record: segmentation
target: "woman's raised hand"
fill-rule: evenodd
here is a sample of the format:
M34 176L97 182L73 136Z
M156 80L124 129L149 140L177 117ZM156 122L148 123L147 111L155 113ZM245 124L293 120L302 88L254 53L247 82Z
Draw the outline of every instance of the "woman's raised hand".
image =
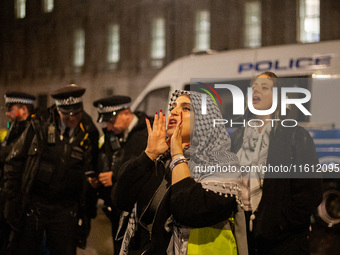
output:
M178 123L172 136L171 135L170 144L170 152L172 156L180 154L184 153L183 152L182 133L183 125L182 127L183 117L183 112L181 112L180 115L181 118L179 123Z
M166 151L169 147L169 146L166 141L166 118L164 114L160 110L159 116L156 112L152 129L151 126L150 121L146 118L146 123L148 131L148 138L147 147L145 151L147 155L151 160L155 160L158 156Z

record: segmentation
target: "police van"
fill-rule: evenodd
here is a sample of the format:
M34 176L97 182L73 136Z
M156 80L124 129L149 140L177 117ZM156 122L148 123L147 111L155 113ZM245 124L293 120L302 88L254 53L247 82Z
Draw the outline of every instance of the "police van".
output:
M309 90L312 98L305 105L312 116L303 116L299 110L294 117L309 131L315 143L320 162L324 164L340 164L340 158L340 71L340 40L307 44L295 44L279 46L273 46L254 49L244 49L221 52L207 51L189 55L176 60L165 67L152 79L132 105L132 109L146 112L150 116L161 109L166 110L169 97L174 90L179 89L190 90L190 84L197 82L203 86L207 83L213 87L215 82L233 84L241 88L245 95L252 78L261 73L268 71L273 72L280 78L284 78L285 86L303 88ZM340 186L339 181L329 181L326 185L323 204L319 207L319 215L327 223L329 227L340 226ZM223 106L221 110L226 118L230 117L233 106L231 93L220 93L222 98ZM304 95L294 95L299 97Z

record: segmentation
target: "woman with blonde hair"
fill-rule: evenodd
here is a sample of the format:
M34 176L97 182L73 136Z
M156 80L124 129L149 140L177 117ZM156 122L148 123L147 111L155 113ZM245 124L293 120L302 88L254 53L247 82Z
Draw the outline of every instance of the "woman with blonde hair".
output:
M242 181L245 187L242 197L246 217L249 254L300 254L309 254L309 237L310 217L322 200L322 179L307 179L294 176L293 171L289 173L257 171L244 174ZM311 167L319 164L313 141L308 132L300 126L290 127L284 127L277 121L273 123L270 119L279 119L279 109L268 115L254 115L250 111L248 106L245 114L247 120L254 119L251 126L241 127L231 134L232 143L231 150L237 154L241 166L248 166L249 168L262 170L267 167L307 165ZM278 87L278 96L280 92L280 87L277 76L273 73L268 72L258 75L252 82L252 104L254 109L264 111L270 109L273 103L273 88ZM281 107L279 102L276 107Z

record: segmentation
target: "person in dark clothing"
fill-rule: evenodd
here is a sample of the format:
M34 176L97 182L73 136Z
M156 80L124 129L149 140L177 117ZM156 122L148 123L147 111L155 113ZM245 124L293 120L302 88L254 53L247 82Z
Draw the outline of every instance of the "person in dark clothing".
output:
M85 89L75 85L68 85L50 94L56 100L56 105L49 108L46 114L32 118L28 126L15 144L6 161L5 168L5 191L6 197L5 216L12 229L18 233L13 254L39 254L44 239L50 255L75 255L79 239L83 239L86 232L85 226L90 216L87 195L89 185L84 172L92 169L92 149L89 134L85 128L86 124L82 122L83 108L82 99Z
M246 216L249 254L294 254L310 254L309 241L310 216L316 209L322 199L322 183L321 176L313 176L314 178L307 179L299 177L292 171L287 173L270 172L250 173L243 176L243 182L245 187L242 197ZM279 110L270 115L254 115L247 109L245 119L258 119L257 123L252 122L254 127L248 126L239 128L231 134L232 144L231 149L239 158L241 166L266 166L297 166L301 165L316 166L318 161L313 141L308 132L300 126L284 127L280 125L273 125L269 119L280 119ZM273 98L273 87L279 87L278 80L275 74L267 72L257 76L252 83L253 107L257 110L267 110L272 106Z
M7 247L9 244L9 237L11 228L6 222L4 218L4 213L5 199L3 191L4 179L4 165L6 157L8 156L14 144L27 126L32 114L33 114L34 106L35 96L31 95L27 93L15 91L8 91L5 95L5 105L7 108L6 115L9 119L9 129L5 139L1 145L0 152L0 254L5 254Z
M241 208L242 202L240 201L241 191L237 156L230 152L230 139L224 127L212 127L213 118L221 118L221 114L211 98L207 99L207 115L202 115L201 110L201 93L177 90L173 94L169 104L168 126L161 110L159 116L156 112L153 127L147 119L148 131L148 143L145 151L141 153L137 159L132 159L124 165L119 173L115 192L112 199L120 209L131 211L136 203L138 219L130 221L127 228L128 235L124 237L121 254L131 254L129 248L129 235L133 235L136 228L144 232L139 254L247 254L247 249L244 214ZM209 170L211 166L215 168L218 164L220 167L237 169L234 173Z
M112 225L112 234L114 242L114 250L115 254L119 253L122 237L124 235L125 229L123 225L119 227L120 218L127 221L129 216L127 213L117 209L113 204L110 196L112 189L116 182L118 173L122 164L132 158L136 157L145 149L147 140L147 130L145 122L146 115L141 112L132 113L130 109L131 97L115 95L97 100L93 103L98 109L98 123L106 123L106 128L103 129L105 141L100 150L99 156L98 173L89 178L89 182L97 191L100 198L104 200L104 206L103 210L110 220ZM117 233L119 228L119 233Z

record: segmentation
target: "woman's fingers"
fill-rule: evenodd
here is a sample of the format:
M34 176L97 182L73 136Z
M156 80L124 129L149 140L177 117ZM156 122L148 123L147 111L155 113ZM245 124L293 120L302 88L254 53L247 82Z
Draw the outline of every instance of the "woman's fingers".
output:
M171 151L171 155L172 155L184 152L183 151L182 146L182 129L183 127L181 119L178 124L177 124L173 134L171 138L170 145Z
M174 139L181 143L182 138L181 136L183 127L182 122L182 113L181 115L181 119L179 123L177 124L174 132L171 139Z
M161 109L158 115L157 111L155 114L154 121L152 128L151 127L150 123L147 119L148 135L148 140L147 147L145 151L149 158L153 160L157 158L160 154L165 152L169 147L169 146L166 142L166 120L165 116L162 112Z
M158 113L156 112L154 117L153 128L154 131L158 129L159 124L159 120Z
M163 115L162 111L161 109L159 115L156 111L155 116L155 117L152 130L156 135L161 137L165 137L166 133L166 118L164 114Z
M163 141L161 140L165 141L166 133L166 118L164 114L163 115L162 111L161 109L159 115L156 111L155 115L154 120L152 127L151 126L150 122L147 118L146 121L146 123L148 131L148 143L153 143L159 141L157 140Z
M183 127L182 122L183 124L183 114L181 111L180 115L181 119L180 117L180 121L176 126L175 133L178 137L181 136L182 131Z
M180 138L181 138L182 130L183 128L181 124L180 123L177 127L176 125L176 129L175 132L177 137Z
M160 128L163 122L163 115L161 111L159 115L158 114L156 111L154 118L153 124L151 128L151 126L150 122L146 117L146 123L149 136L153 131L156 131L157 132Z
M166 130L166 118L164 114L162 113L162 109L160 112L161 120L161 132L164 133L165 136Z
M151 125L149 119L148 119L145 117L147 129L148 131L149 136L152 131Z

